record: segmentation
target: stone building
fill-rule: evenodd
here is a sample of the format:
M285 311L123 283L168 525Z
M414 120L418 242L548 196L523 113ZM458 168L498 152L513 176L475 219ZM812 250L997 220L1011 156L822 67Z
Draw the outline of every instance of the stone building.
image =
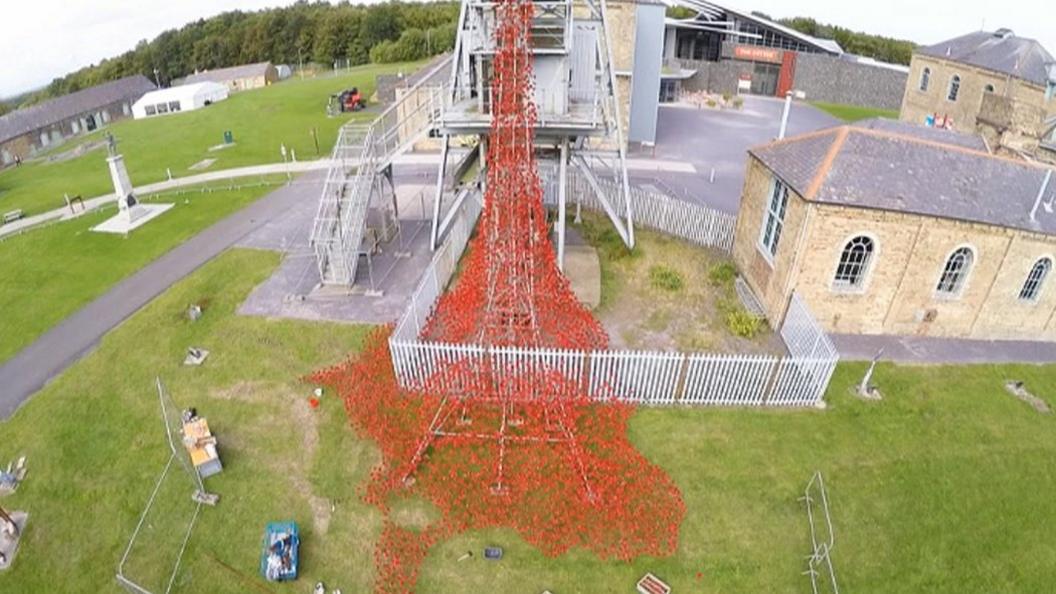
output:
M1056 59L1036 41L1016 36L1007 28L992 32L975 32L920 49L914 53L902 101L900 119L910 122L981 133L995 151L1012 155L1026 155L1043 160L1056 162Z
M69 137L91 132L113 121L131 116L131 105L144 94L155 89L155 85L142 75L135 75L82 90L8 113L0 117L0 166L10 165L18 158L25 159L39 150L59 144Z
M792 292L800 294L826 330L838 333L916 335L986 339L1056 340L1056 293L1051 274L1056 254L1056 183L1050 167L988 153L979 138L897 122L869 122L810 133L750 149L733 255L743 277L774 324L781 322Z
M233 92L264 87L279 80L278 71L274 65L269 62L262 62L253 64L243 65L201 72L190 75L178 81L174 81L173 85L185 85L203 82L213 82L226 85Z

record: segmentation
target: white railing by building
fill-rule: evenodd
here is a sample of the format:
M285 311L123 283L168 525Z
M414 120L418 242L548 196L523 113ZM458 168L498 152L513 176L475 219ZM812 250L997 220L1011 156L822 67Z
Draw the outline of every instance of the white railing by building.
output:
M449 234L437 250L389 339L390 352L398 382L406 389L434 388L439 372L447 365L461 362L472 368L493 370L494 377L517 377L522 382L539 382L538 393L545 393L550 384L545 373L534 373L539 370L561 374L570 384L582 387L590 397L601 400L613 399L647 405L703 405L804 407L820 405L838 360L837 350L797 295L792 297L780 334L790 352L786 356L708 353L653 352L628 350L590 351L537 348L495 347L420 340L420 335L438 299L448 285L482 208L479 194L472 194L459 212ZM673 232L664 227L678 211L651 219L658 229L700 244L729 249L733 227L720 219L726 214L690 204L687 208L707 210L699 216L713 219L715 233L691 233L680 223ZM653 200L657 193L636 192L640 208ZM592 208L598 201L587 198L583 205Z
M655 230L675 236L700 246L713 247L728 252L732 251L736 219L735 215L633 186L629 189L635 225ZM602 211L603 207L582 173L575 168L570 168L568 195L572 204L578 203L584 208L594 211ZM599 176L597 180L602 190L611 197L610 202L619 203L614 199L622 193L618 182ZM544 198L548 206L557 205L556 176L551 176L552 180L545 189Z

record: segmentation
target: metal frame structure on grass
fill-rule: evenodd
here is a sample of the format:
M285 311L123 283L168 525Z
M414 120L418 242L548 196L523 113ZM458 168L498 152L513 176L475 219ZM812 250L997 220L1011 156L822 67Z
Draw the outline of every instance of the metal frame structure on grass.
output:
M182 428L181 413L165 390L160 378L156 378L156 385L162 417L165 426L167 442L170 454L156 482L131 536L117 568L116 578L120 585L129 591L138 594L152 594L151 591L125 574L125 567L147 517L153 508L160 489L171 471L175 461L190 477L192 486L198 493L204 493L204 487L200 476L194 468L184 448L176 445L181 442ZM176 559L173 566L172 571L163 591L167 594L172 590L189 539L201 511L202 502L195 500L193 513L190 518Z
M826 591L830 585L832 594L838 594L839 590L831 557L831 553L834 546L834 534L824 480L820 471L816 471L808 482L801 500L805 503L809 525L812 549L808 559L808 567L804 573L810 577L813 594L819 594ZM818 533L820 528L816 526L819 510L821 513L820 517L824 522L823 527L827 535Z

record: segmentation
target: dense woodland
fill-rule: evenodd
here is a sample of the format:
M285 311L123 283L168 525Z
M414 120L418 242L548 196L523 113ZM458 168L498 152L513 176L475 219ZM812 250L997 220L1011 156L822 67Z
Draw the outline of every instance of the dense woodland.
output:
M338 61L355 65L371 62L389 62L415 60L453 48L459 5L455 2L409 3L391 2L371 6L302 1L287 7L250 12L235 11L196 21L161 34L151 41L140 41L133 50L56 79L43 89L8 102L15 105L32 103L138 73L155 80L155 68L161 85L196 71L264 61L294 65L312 62L330 66ZM0 102L0 114L5 109Z
M846 52L858 55L870 57L881 61L898 64L908 65L916 45L910 41L852 31L838 26L820 23L810 17L796 17L789 19L782 19L777 22L805 34L818 38L835 40Z

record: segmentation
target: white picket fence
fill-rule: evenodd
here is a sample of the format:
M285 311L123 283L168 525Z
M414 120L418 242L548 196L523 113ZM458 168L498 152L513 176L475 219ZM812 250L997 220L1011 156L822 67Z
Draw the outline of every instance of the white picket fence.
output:
M836 362L832 359L811 359L757 355L630 351L590 351L483 346L392 339L390 350L398 381L404 389L439 389L468 395L475 386L453 385L463 374L441 375L440 370L456 364L469 369L489 369L501 392L542 397L555 388L549 374L557 373L571 386L580 386L592 399L615 400L649 405L814 406L822 400Z
M478 191L470 190L468 195L464 198L465 202L453 221L445 239L437 250L418 285L412 294L407 308L398 320L392 336L395 340L413 341L417 339L439 297L444 291L455 271L482 209L482 200Z
M636 351L632 350L592 351L486 346L418 340L421 332L437 301L453 275L482 207L479 195L470 195L423 277L388 341L397 379L402 387L410 390L428 388L468 395L488 387L515 394L547 397L554 389L553 374L559 374L568 386L575 386L596 400L617 400L649 405L809 406L820 404L839 358L837 351L798 296L793 295L780 334L790 353L786 356ZM660 226L676 217L678 205L669 208L651 192L636 191L636 204L661 204L638 212L660 212L652 219L658 229L700 244L728 248L728 244L707 243L732 241L732 222L721 221L724 214L687 203L687 213L700 208L700 218L712 220L718 232L711 234L686 231L696 227L680 223L672 231ZM489 373L441 373L453 367L484 371ZM465 385L477 381L496 382L490 386Z
M714 247L727 252L732 251L736 219L734 215L651 191L633 185L630 189L631 206L634 225L659 231L705 247ZM603 212L603 207L582 173L575 166L568 171L568 199L570 205L580 204L584 209ZM617 212L623 212L624 205L621 184L601 176L598 180L599 186L608 197ZM544 202L549 206L557 206L557 175L544 175Z

